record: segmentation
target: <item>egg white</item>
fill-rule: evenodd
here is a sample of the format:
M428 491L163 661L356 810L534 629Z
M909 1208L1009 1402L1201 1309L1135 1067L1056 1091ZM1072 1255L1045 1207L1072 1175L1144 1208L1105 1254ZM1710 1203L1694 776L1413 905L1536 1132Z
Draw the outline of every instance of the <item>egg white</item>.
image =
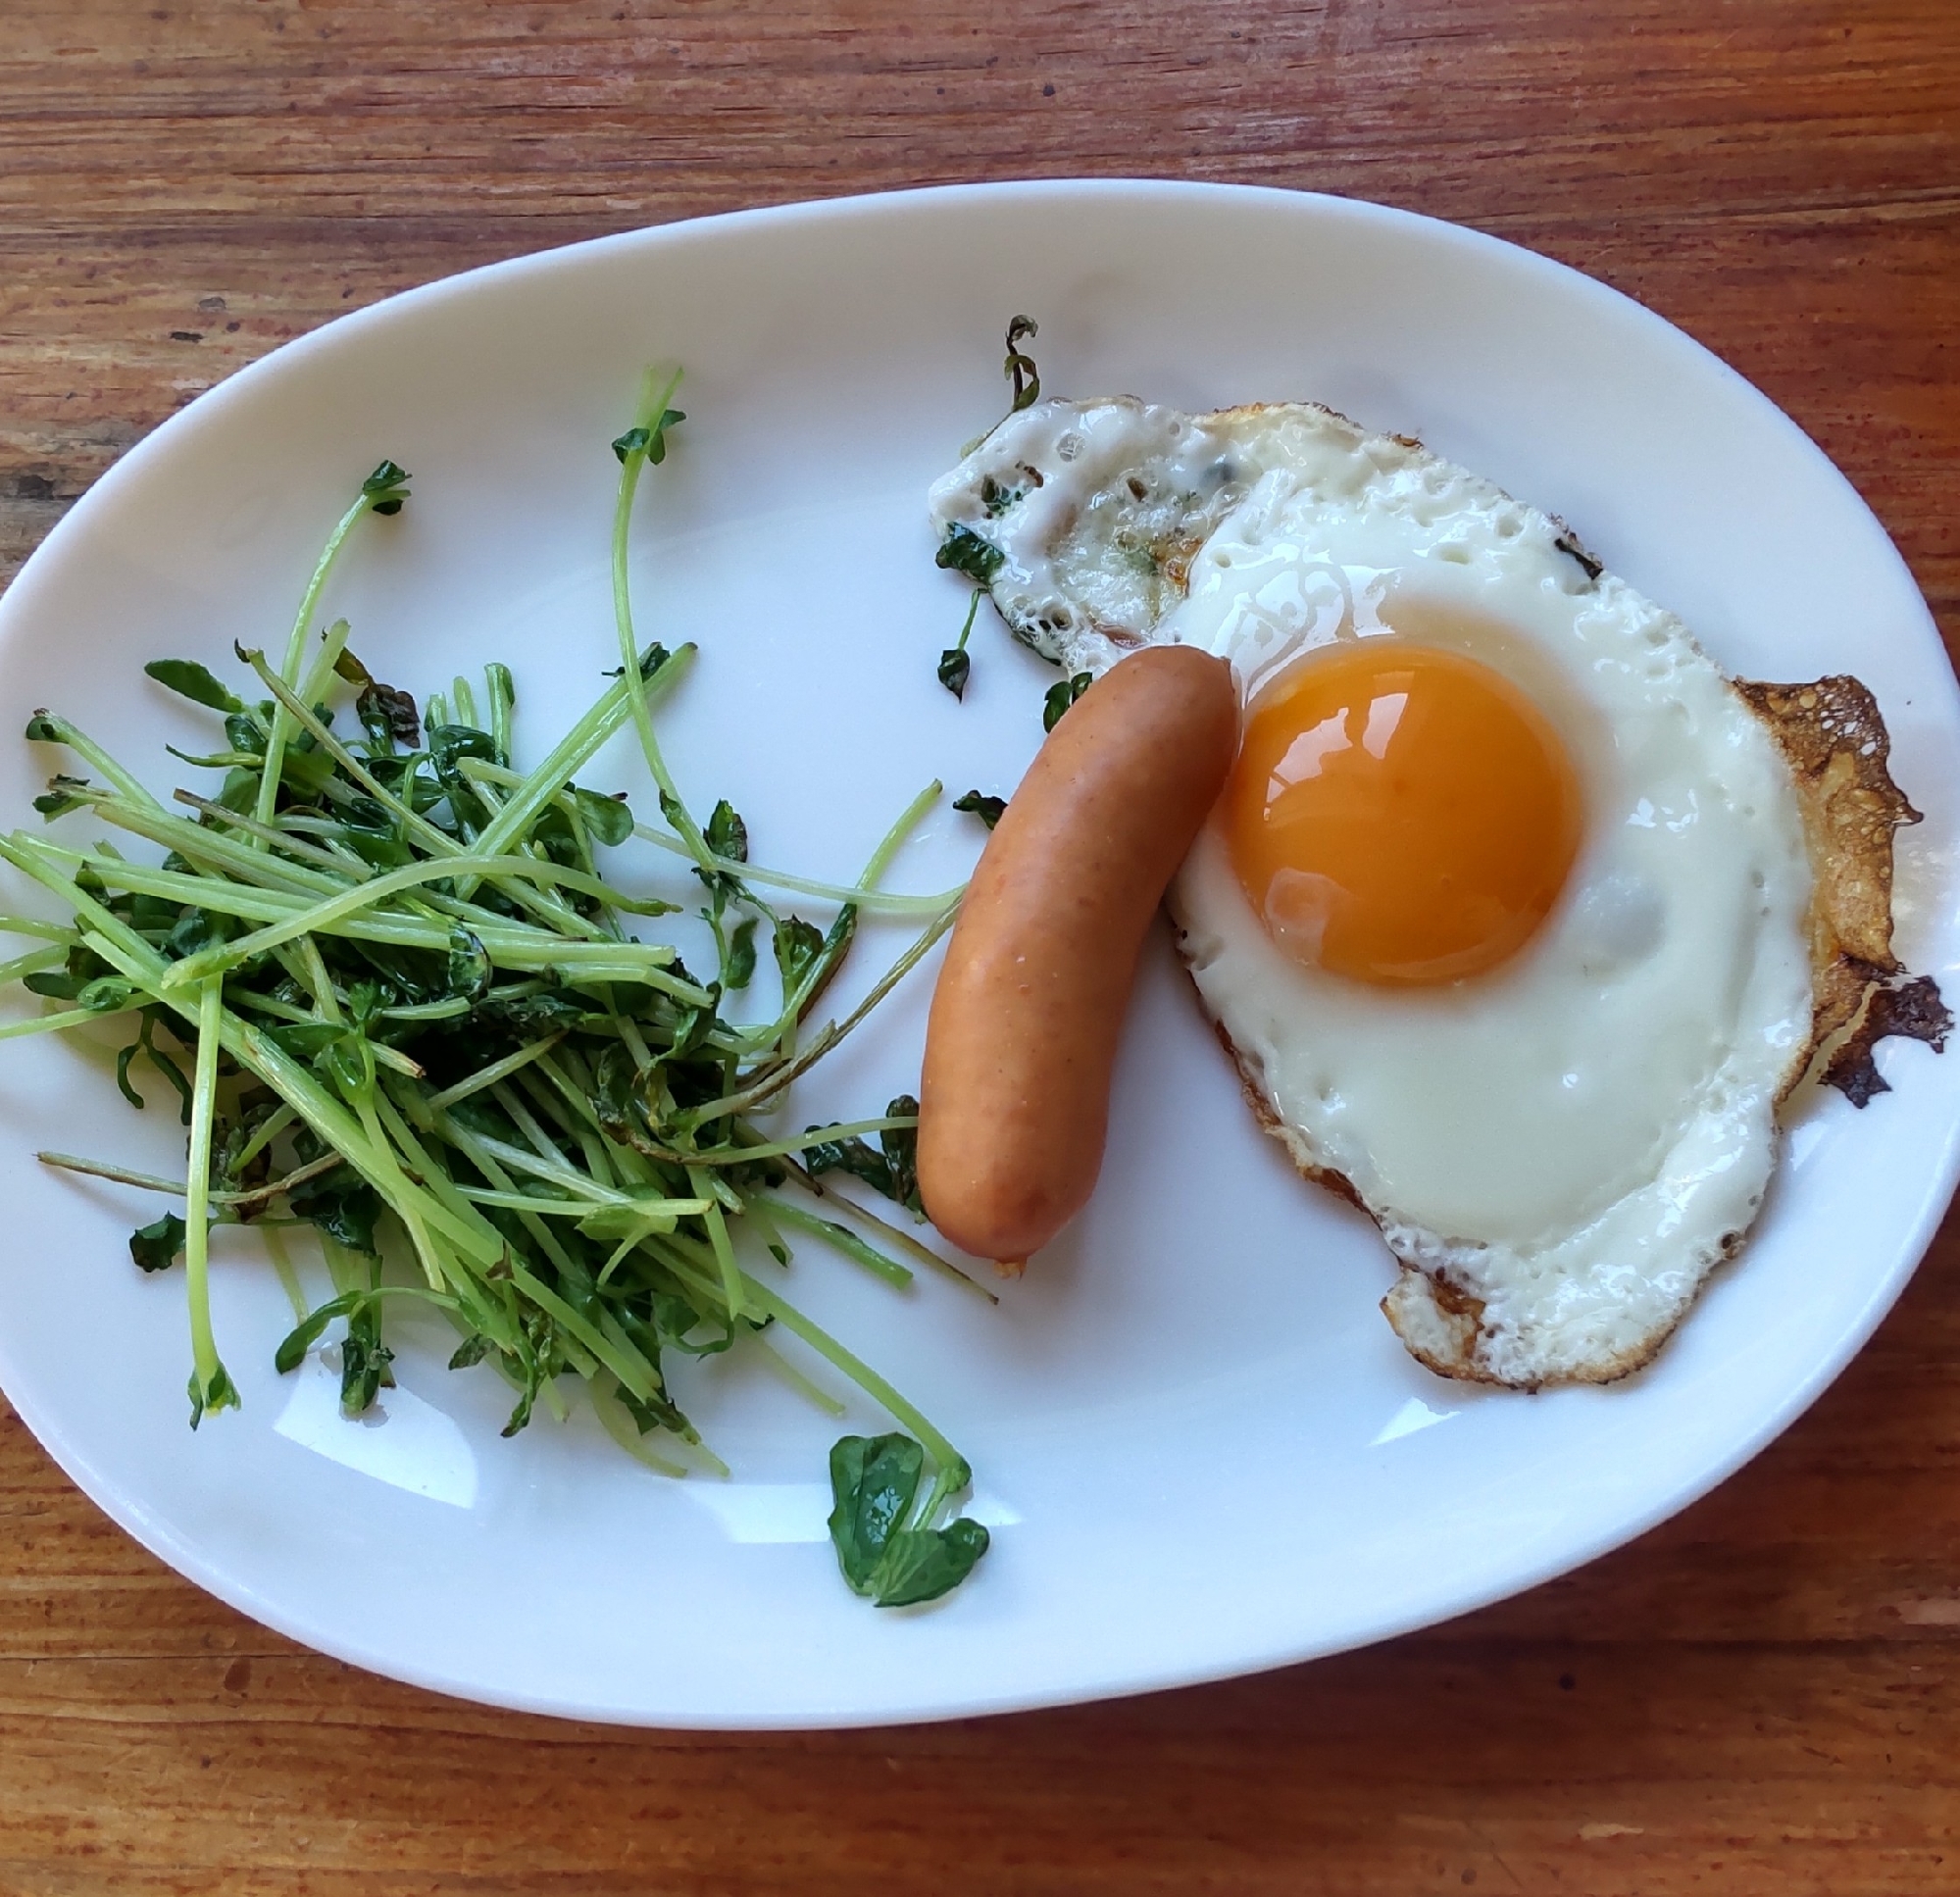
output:
M1408 1346L1432 1366L1512 1385L1608 1378L1644 1363L1755 1219L1777 1158L1777 1107L1809 1044L1809 864L1789 771L1766 731L1681 623L1589 560L1560 524L1409 441L1369 433L1324 408L1288 405L1195 416L1124 400L1040 404L1006 423L932 491L939 532L958 522L1001 553L992 595L1017 634L1071 668L1098 672L1143 641L1188 642L1231 659L1244 695L1332 641L1390 637L1451 647L1503 672L1534 698L1562 735L1584 786L1585 838L1562 898L1533 941L1494 973L1434 988L1378 988L1300 964L1277 947L1240 888L1216 823L1200 836L1168 898L1189 972L1270 1122L1303 1169L1346 1180L1406 1269L1385 1306Z

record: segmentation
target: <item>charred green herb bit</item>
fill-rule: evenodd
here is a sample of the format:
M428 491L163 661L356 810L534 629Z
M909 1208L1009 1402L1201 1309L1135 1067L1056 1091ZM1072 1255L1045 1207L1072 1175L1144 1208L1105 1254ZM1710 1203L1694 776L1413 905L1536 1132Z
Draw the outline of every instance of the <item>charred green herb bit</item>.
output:
M186 1228L182 1220L176 1213L166 1213L158 1220L133 1231L128 1242L133 1263L147 1273L170 1270L183 1250Z
M952 808L957 811L977 816L989 832L995 827L1006 809L1006 800L1000 797L981 793L977 789L971 789L953 801Z
M0 836L0 857L67 907L66 923L0 918L33 944L0 970L48 1011L0 1027L5 1037L123 1018L117 1083L135 1107L151 1071L175 1092L190 1136L181 1181L54 1152L42 1161L182 1202L129 1238L134 1265L158 1273L182 1260L192 1341L191 1423L239 1402L214 1335L208 1286L212 1227L255 1223L299 1319L274 1358L288 1373L317 1348L338 1353L342 1409L358 1415L393 1382L392 1318L404 1301L454 1324L453 1369L488 1365L512 1389L509 1434L582 1391L615 1440L661 1473L725 1473L668 1381L674 1362L747 1353L831 1415L844 1407L771 1344L787 1334L893 1418L913 1458L903 1519L874 1549L872 1597L890 1604L943 1593L979 1558L972 1525L935 1520L968 1477L963 1458L899 1392L778 1292L793 1240L806 1235L898 1287L913 1276L887 1250L951 1271L915 1239L817 1181L826 1146L916 1214L915 1102L802 1139L758 1123L949 927L960 896L892 897L879 887L888 858L940 786L915 800L851 887L789 876L751 864L748 825L726 799L697 823L662 758L653 713L684 678L693 647L638 646L627 581L626 535L634 486L678 419L669 379L621 438L613 578L621 669L532 771L512 767L515 688L498 664L415 700L352 654L346 621L318 624L327 574L363 517L399 510L407 475L386 462L360 486L316 566L281 660L244 649L238 691L188 659L153 663L149 675L223 722L224 739L188 762L223 780L162 800L67 718L38 712L27 736L74 754L37 807L50 823L88 819L97 841L38 827ZM709 979L643 926L679 906L614 880L607 856L639 838L691 869L720 961ZM871 912L911 918L920 933L841 1023L811 1018ZM666 827L637 825L628 803L577 781L609 738L635 729ZM331 1284L310 1300L280 1246L292 1225L311 1226ZM729 999L754 983L766 929L782 994L738 1017ZM779 887L835 908L828 924L777 912L765 893Z
M1092 674L1079 673L1068 678L1057 681L1044 695L1042 720L1043 731L1051 733L1061 719L1086 691L1093 681Z
M1012 389L1011 413L1018 413L1033 405L1040 397L1040 378L1033 359L1020 348L1021 342L1038 335L1038 324L1026 315L1017 315L1011 319L1006 331L1006 356L1004 371Z

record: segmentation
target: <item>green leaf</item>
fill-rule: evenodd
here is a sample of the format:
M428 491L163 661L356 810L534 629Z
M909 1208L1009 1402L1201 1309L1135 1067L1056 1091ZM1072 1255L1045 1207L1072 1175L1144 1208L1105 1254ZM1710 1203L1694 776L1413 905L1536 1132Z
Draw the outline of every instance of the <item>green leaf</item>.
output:
M295 1187L288 1196L288 1204L294 1216L313 1223L322 1232L348 1249L374 1256L377 1254L374 1228L384 1207L377 1192L343 1168Z
M793 916L781 919L776 926L775 953L782 973L785 1000L807 979L808 985L799 1008L799 1019L808 1014L841 965L855 934L859 911L853 903L842 907L828 932L820 936L813 924Z
M385 458L362 483L362 495L376 514L389 516L399 513L408 492L405 483L413 476L391 460Z
M315 1020L301 1023L275 1023L262 1029L266 1036L293 1057L310 1062L315 1060L336 1041L345 1037L347 1030L344 1023Z
M879 1135L880 1149L887 1166L891 1182L889 1196L922 1218L925 1214L919 1191L917 1170L918 1131L916 1127L886 1128ZM917 1118L920 1112L920 1102L909 1094L896 1097L886 1105L885 1118Z
M971 789L953 801L952 808L957 811L976 815L989 831L993 829L1006 810L1006 800L996 796L982 794L976 789Z
M352 1292L335 1298L317 1308L283 1338L275 1353L275 1368L281 1374L289 1373L299 1366L308 1351L335 1319L344 1315L360 1300L362 1293Z
M393 1387L395 1379L390 1369L394 1353L381 1341L378 1304L371 1300L359 1303L349 1315L347 1331L341 1342L342 1379L340 1400L342 1412L348 1416L359 1416L371 1407L380 1387Z
M728 801L724 799L718 801L703 831L703 836L711 852L715 855L733 862L746 862L748 854L748 835L744 822Z
M76 997L77 1005L98 1014L114 1014L127 1009L138 992L134 984L118 977L102 977L86 984Z
M989 584L1005 563L1006 556L1002 550L964 524L955 523L948 527L944 540L935 555L935 565L942 570L958 572L966 574L983 586Z
M281 783L304 801L316 800L334 777L337 768L332 758L323 750L305 748L310 739L286 748L281 761Z
M1026 486L1008 486L985 474L980 483L980 498L983 511L990 518L996 518L1008 511L1025 497L1029 490Z
M793 914L782 917L776 925L774 933L774 953L780 973L785 996L794 990L824 949L825 935L816 925Z
M186 1232L185 1222L177 1215L168 1211L156 1222L133 1231L129 1240L130 1255L135 1264L147 1273L169 1269L183 1250Z
M1006 331L1006 356L1004 372L1012 387L1011 413L1020 413L1040 398L1040 380L1034 360L1019 348L1022 341L1037 336L1038 324L1026 315L1017 315L1011 319Z
M668 408L653 426L634 426L614 440L610 445L623 466L633 453L643 453L650 464L658 466L664 461L666 450L665 433L668 428L685 420L684 413Z
M28 991L40 997L74 1003L88 983L85 978L73 973L44 971L30 973L22 978L22 985Z
M385 755L392 755L397 746L413 752L421 742L420 719L416 701L410 693L371 678L366 681L356 698L355 713L372 745Z
M358 1100L371 1094L375 1081L375 1067L372 1050L364 1035L351 1029L341 1031L315 1058L315 1065L347 1099Z
M62 730L48 712L43 709L35 712L30 718L24 734L28 741L65 742Z
M581 820L595 840L609 846L618 846L629 839L633 828L632 813L623 797L613 798L574 786L573 796Z
M231 919L222 914L193 906L184 908L162 945L165 952L176 959L184 959L206 948L228 940L232 926Z
M831 1172L841 1172L859 1178L886 1197L895 1197L893 1177L889 1162L860 1137L853 1136L842 1140L818 1142L802 1149L802 1164L812 1175L819 1176ZM825 1127L820 1124L806 1127L806 1132L822 1131Z
M846 1436L834 1443L829 1459L834 1505L828 1524L844 1577L855 1592L869 1594L891 1538L899 1531L916 1496L925 1460L921 1445L903 1434L893 1433L873 1438Z
M207 1412L215 1412L229 1408L241 1408L241 1400L223 1364L218 1364L208 1381L203 1381L194 1369L188 1382L187 1391L191 1405L190 1427L196 1429Z
M73 810L84 807L88 800L73 793L87 788L88 780L59 774L50 779L47 792L32 799L32 808L47 821L51 821Z
M937 1530L905 1529L892 1536L873 1578L872 1595L876 1607L892 1608L921 1604L943 1596L964 1581L990 1545L988 1530L979 1523L963 1516Z
M972 662L969 654L959 647L945 649L940 655L937 667L938 681L955 696L956 700L962 700L971 673Z
M452 1354L446 1367L452 1371L470 1368L481 1362L489 1353L492 1347L491 1338L484 1332L475 1332L464 1340Z
M235 715L245 711L245 705L235 694L224 685L200 663L184 660L165 659L149 663L143 669L147 675L174 691L203 706L223 713Z
M725 964L722 984L728 991L738 991L747 987L754 974L757 959L755 944L757 922L751 918L743 921L732 931Z
M493 966L489 955L478 938L459 924L451 924L445 973L448 992L476 1003L487 994L493 978Z
M1093 681L1093 674L1083 672L1059 681L1048 689L1044 696L1042 722L1044 732L1052 732L1061 719L1088 689Z

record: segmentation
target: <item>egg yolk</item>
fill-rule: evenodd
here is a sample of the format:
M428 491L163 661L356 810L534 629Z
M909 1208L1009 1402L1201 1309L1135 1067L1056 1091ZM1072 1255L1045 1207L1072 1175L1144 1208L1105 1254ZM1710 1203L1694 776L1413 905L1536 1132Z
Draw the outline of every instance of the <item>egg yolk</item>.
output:
M1393 985L1433 984L1478 974L1502 963L1529 941L1556 900L1577 853L1583 822L1578 777L1557 734L1533 702L1496 671L1457 653L1375 636L1330 648L1290 668L1258 693L1247 709L1240 748L1220 808L1240 885L1276 942L1295 959L1364 982Z

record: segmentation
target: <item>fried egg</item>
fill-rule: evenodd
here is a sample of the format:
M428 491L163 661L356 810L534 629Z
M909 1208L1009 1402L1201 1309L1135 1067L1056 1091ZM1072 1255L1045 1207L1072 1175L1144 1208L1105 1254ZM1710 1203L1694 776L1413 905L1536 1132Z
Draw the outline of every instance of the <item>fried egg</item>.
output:
M1184 963L1260 1117L1304 1173L1349 1195L1374 1218L1402 1271L1382 1307L1410 1351L1440 1373L1514 1386L1614 1379L1647 1361L1756 1219L1777 1159L1777 1108L1813 1053L1813 874L1804 802L1776 731L1672 616L1599 566L1562 524L1404 438L1373 434L1325 408L1290 404L1196 415L1123 399L1041 402L1009 418L930 493L943 561L982 577L1015 635L1070 670L1099 673L1139 643L1187 642L1231 660L1242 698L1242 742L1231 781L1167 898Z

